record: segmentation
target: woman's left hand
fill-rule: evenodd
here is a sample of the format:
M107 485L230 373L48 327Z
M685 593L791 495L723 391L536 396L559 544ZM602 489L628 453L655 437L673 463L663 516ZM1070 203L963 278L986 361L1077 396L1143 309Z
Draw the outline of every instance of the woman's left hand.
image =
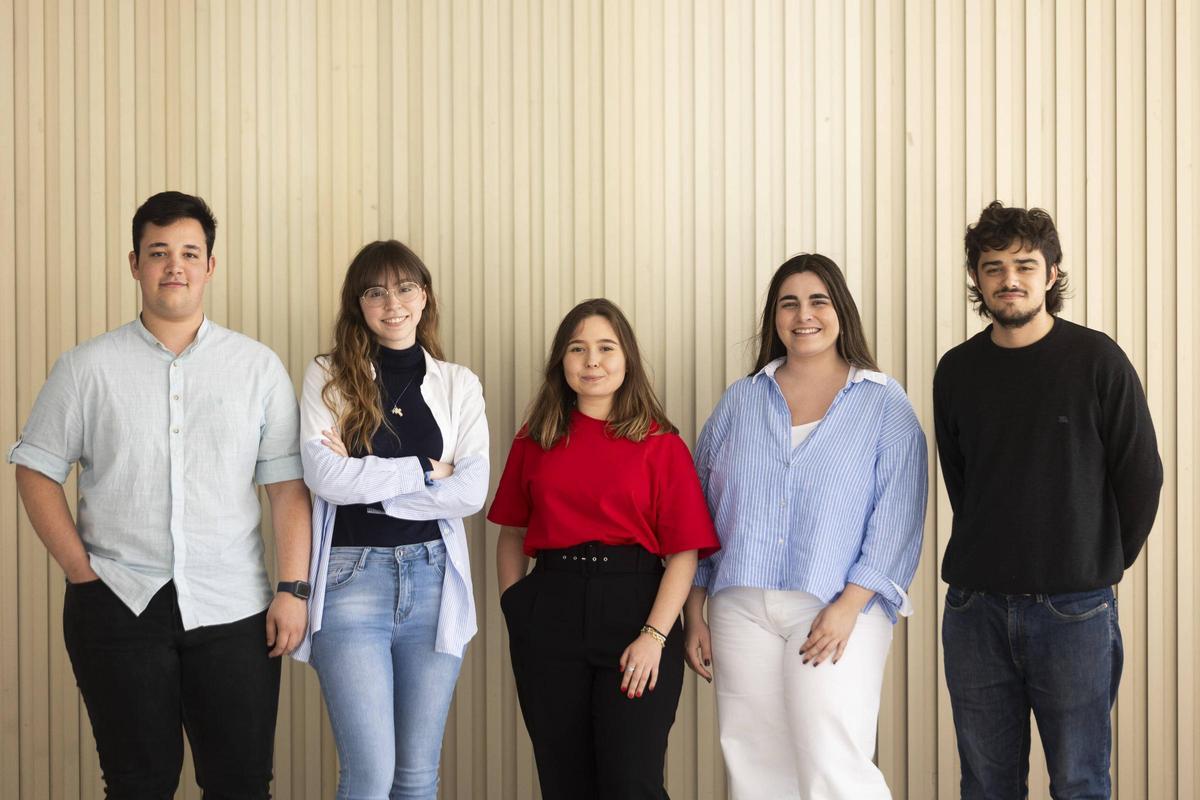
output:
M631 699L642 696L644 690L653 691L656 686L663 646L648 634L642 633L623 651L620 661L620 667L622 671L622 680L619 690Z
M840 598L819 611L813 622L808 637L799 650L805 664L811 663L815 667L830 658L835 665L841 657L861 611L861 606L856 608L853 602L845 602Z
M323 430L322 435L326 438L322 439L322 444L338 455L344 457L349 457L348 450L335 429Z

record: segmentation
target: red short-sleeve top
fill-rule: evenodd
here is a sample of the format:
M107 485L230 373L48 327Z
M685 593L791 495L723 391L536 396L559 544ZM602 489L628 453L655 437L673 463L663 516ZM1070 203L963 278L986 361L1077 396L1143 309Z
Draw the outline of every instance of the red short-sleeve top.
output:
M689 451L678 434L651 434L639 443L609 435L605 422L573 410L569 433L547 451L522 431L515 437L487 519L502 526L525 527L524 552L533 557L541 550L571 547L591 540L616 545L639 544L659 556L696 549L701 559L718 550L719 544Z

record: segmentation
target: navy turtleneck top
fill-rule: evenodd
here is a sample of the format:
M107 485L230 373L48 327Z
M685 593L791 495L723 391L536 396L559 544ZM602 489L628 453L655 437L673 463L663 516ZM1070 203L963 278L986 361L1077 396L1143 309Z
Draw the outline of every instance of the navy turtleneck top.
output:
M372 438L372 455L384 458L418 456L428 470L427 460L440 458L443 446L442 434L421 394L421 387L426 371L425 355L418 343L404 350L377 349L375 366L384 421ZM333 547L393 547L439 539L440 533L436 520L414 521L387 516L379 503L338 506L336 514L332 542ZM364 456L366 452L351 452L352 456Z

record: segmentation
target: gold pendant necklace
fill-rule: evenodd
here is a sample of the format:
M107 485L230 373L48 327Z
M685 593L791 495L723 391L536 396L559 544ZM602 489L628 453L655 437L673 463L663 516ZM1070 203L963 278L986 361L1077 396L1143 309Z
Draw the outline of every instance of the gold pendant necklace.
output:
M415 377L411 379L397 396L391 411L392 414L401 417L404 415L399 403L401 399L412 384Z

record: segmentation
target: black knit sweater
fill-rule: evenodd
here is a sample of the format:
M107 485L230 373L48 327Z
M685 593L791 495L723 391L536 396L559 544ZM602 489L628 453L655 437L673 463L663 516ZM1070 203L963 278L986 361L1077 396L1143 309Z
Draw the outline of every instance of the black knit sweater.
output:
M1104 334L1057 318L1051 331L1034 345L1005 349L992 342L990 327L945 354L934 377L934 415L939 455L954 518L942 568L943 580L961 588L1009 593L1057 593L1097 589L1117 583L1143 547L1156 515L1163 474L1152 421L1138 376L1120 347Z

